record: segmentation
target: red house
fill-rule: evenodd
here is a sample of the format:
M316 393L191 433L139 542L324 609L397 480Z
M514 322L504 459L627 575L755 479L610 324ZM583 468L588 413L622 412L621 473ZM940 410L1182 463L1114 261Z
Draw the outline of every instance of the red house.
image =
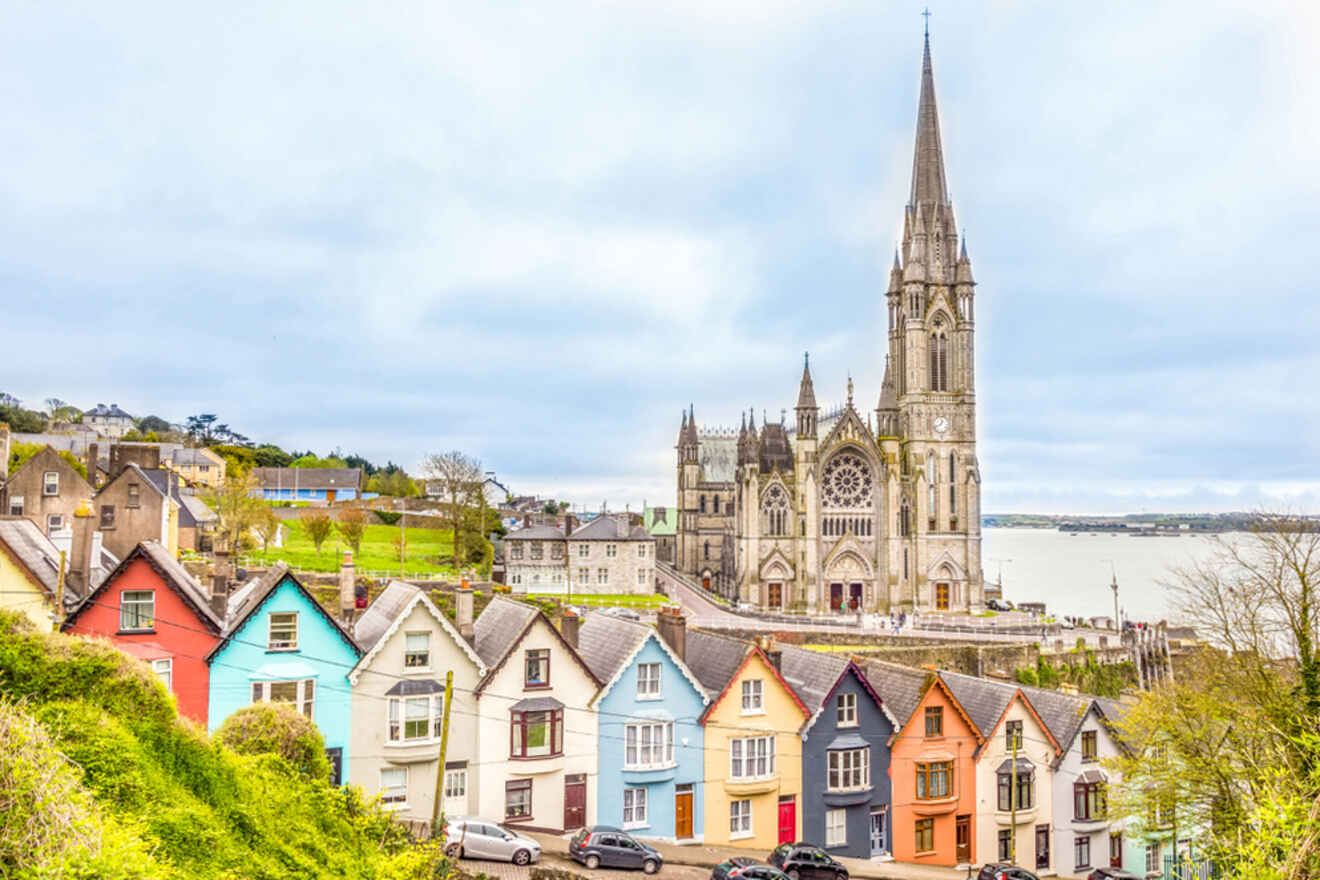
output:
M176 697L180 713L206 727L209 699L209 668L204 659L221 639L223 619L212 606L207 592L161 544L148 540L132 549L117 568L69 615L62 628L65 632L107 638L121 650L147 662Z

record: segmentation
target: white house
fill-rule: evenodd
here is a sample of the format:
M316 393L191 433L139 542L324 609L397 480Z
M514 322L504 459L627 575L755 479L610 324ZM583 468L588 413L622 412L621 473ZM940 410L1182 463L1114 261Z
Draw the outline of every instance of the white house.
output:
M1106 719L1096 700L1088 700L1081 712L1081 716L1068 741L1059 740L1063 751L1056 762L1054 777L1054 820L1058 875L1068 877L1085 877L1096 868L1105 866L1124 867L1135 873L1145 874L1145 864L1124 866L1124 839L1122 818L1110 820L1106 808L1106 789L1112 774L1101 765L1107 759L1119 756L1122 747L1111 733Z

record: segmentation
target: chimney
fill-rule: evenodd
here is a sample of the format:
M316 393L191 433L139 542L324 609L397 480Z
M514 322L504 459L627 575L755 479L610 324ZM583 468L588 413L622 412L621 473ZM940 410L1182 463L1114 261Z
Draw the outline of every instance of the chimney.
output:
M532 515L529 513L524 515L523 522L523 527L530 527L532 524Z
M0 422L0 486L4 483L8 476L8 472L10 449L10 432L7 423Z
M579 640L579 632L581 620L576 613L567 610L561 615L560 626L561 634L565 640L574 650L578 650Z
M777 672L781 672L782 660L782 651L776 648L773 639L769 636L763 636L758 639L758 646L763 653Z
M218 548L214 550L215 561L213 566L209 599L210 606L213 611L223 622L226 616L229 588L229 554L226 549Z
M154 444L143 448L143 455L144 464L142 466L147 469L159 469L161 466L161 451L159 446Z
M339 604L342 617L347 619L355 607L355 596L356 576L353 555L351 551L344 551L339 573Z
M455 606L457 627L460 635L470 642L474 640L473 607L474 601L472 591L465 576L461 582L459 589L455 593Z
M578 520L572 513L565 513L565 533L566 537L571 537L573 533L578 527Z
M681 661L686 662L686 621L680 610L675 608L661 608L657 615L657 629L661 638Z
M629 536L631 529L629 517L627 514L616 518L616 534L618 538L625 539Z
M97 443L93 442L88 444L86 465L89 485L95 490L98 486L97 480L99 463L99 447Z
M84 500L73 513L71 548L68 559L68 571L83 597L90 592L92 572L97 565L100 548L100 533L96 529L97 524L90 505Z

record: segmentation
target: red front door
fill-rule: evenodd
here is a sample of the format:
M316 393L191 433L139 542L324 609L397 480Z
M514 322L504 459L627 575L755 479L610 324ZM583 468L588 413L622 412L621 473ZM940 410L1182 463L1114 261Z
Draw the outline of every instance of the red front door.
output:
M787 796L780 799L778 807L778 843L791 843L796 841L796 821L795 800L794 796Z
M583 827L585 823L586 791L586 774L565 775L565 786L564 831L570 831Z

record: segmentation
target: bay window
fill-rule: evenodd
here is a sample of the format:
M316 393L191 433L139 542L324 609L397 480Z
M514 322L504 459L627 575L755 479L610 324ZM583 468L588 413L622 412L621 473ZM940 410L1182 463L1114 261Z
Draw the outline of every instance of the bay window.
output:
M935 799L950 796L950 782L952 762L948 761L919 763L916 766L916 799Z
M673 723L649 722L645 723L628 724L625 729L625 769L645 769L672 765L674 761Z
M511 715L511 749L510 754L512 758L535 758L562 755L563 725L563 712L562 708L543 711L524 711L512 710Z
M773 776L775 772L775 736L761 736L757 737L736 738L730 740L730 778L734 780L745 779L757 779Z
M828 791L846 791L862 789L870 786L869 757L869 748L831 751L827 753L828 778Z
M252 702L290 702L304 715L309 718L314 717L315 679L284 681L252 681Z
M1075 818L1082 821L1099 820L1104 818L1106 813L1106 799L1103 782L1079 782L1074 784L1074 796Z
M435 741L440 739L443 725L443 696L439 692L434 694L402 697L388 697L387 702L387 743L411 743Z

